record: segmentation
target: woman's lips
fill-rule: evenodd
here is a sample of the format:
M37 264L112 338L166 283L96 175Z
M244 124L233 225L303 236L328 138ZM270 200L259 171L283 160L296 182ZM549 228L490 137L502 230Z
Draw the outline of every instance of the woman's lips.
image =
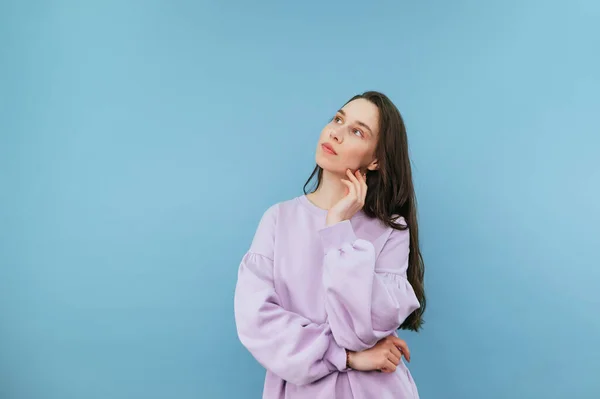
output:
M323 143L325 144L322 144L322 149L323 147L324 151L333 155L337 155L337 154L331 145L327 143Z

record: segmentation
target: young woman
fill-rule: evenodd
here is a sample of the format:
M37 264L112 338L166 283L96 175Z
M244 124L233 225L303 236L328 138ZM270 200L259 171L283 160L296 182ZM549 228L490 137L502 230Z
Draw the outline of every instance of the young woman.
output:
M399 111L383 93L367 92L350 99L335 115L322 131L316 150L316 167L304 187L304 195L271 206L263 215L251 245L240 264L234 302L237 331L242 343L267 370L263 394L264 399L374 398L418 398L417 388L401 357L411 360L406 344L396 334L397 328L419 331L425 306L423 281L424 267L419 247L416 204L405 127ZM307 194L306 187L316 174L318 179L315 190Z

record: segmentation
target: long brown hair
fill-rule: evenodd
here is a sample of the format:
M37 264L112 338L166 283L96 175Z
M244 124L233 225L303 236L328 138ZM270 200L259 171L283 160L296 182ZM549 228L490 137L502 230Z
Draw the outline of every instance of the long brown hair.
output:
M422 316L425 310L426 300L424 290L424 264L419 245L416 198L413 184L406 129L402 116L396 107L386 95L375 91L368 91L351 98L347 103L360 98L368 100L379 108L379 137L375 152L379 170L367 172L367 179L368 189L363 210L367 216L380 219L388 226L400 230L410 229L410 241L409 264L407 272L407 277L414 290L421 307L415 311L397 328L418 331L424 322ZM304 193L307 194L307 186L316 174L319 181L312 192L316 191L322 183L323 169L317 164L304 186ZM396 222L395 214L404 217L406 226Z

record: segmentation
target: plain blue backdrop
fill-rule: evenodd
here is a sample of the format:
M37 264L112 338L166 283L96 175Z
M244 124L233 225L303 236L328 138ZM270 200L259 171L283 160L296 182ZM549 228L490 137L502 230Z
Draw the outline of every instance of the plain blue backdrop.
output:
M406 119L417 190L428 299L425 328L421 334L402 333L412 350L411 368L423 399L596 399L600 397L600 232L600 100L600 4L595 1L325 1L313 2L75 1L1 1L0 6L0 399L260 398L265 372L238 341L233 316L233 295L238 265L267 206L299 194L314 165L314 152L321 127L350 96L367 89L381 90L393 99Z

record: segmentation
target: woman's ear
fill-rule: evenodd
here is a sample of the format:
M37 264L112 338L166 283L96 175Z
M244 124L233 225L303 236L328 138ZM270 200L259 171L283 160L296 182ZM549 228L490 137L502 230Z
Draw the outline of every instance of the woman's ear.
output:
M379 168L377 160L373 160L367 167L367 169L372 171L380 169Z

